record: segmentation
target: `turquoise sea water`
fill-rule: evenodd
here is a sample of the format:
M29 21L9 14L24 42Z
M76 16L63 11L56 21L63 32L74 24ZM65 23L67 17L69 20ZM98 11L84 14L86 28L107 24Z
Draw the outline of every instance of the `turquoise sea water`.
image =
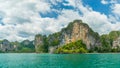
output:
M120 54L43 54L27 53L2 53L4 54L0 54L0 68L120 68Z

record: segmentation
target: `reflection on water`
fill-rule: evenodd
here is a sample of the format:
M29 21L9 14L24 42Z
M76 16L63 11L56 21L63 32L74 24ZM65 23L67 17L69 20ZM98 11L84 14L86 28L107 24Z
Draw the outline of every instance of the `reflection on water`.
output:
M23 54L17 53L8 53L6 54L0 54L0 68L119 68L120 66L120 60L119 58L120 54L43 54L27 53L21 53Z

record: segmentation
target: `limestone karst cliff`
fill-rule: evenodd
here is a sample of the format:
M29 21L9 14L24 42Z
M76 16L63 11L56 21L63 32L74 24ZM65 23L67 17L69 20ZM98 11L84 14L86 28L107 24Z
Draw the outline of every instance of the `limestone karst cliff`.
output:
M100 42L98 33L94 32L88 25L84 23L80 20L76 20L74 21L69 23L69 25L65 28L64 28L59 32L52 34L47 37L48 47L49 52L51 52L51 49L53 53L53 49L54 50L66 44L68 44L72 42L79 41L77 40L82 40L85 45L86 43L86 46L88 50L93 48L97 46L100 46ZM42 48L43 44L44 44L43 41L44 43L43 36L41 35L36 35L35 40L35 47L37 51L39 49L37 48Z
M108 34L104 34L100 36L98 33L93 31L88 25L84 23L80 20L75 20L72 22L70 22L66 28L61 29L61 31L48 35L49 36L38 34L36 35L34 40L30 41L30 40L17 41L12 42L5 39L6 40L0 40L0 52L13 52L26 53L30 52L29 53L33 52L42 53L79 53L96 52L100 53L107 52L120 52L120 45L119 41L120 43L119 37L120 39L120 31L112 31Z
M16 52L20 53L24 53L35 52L35 48L33 42L34 41L24 40L20 42L16 41L13 42L12 40L12 42L6 39L3 40L0 40L0 52L4 53L8 52L7 53L13 52L12 53Z
M34 44L35 46L35 51L38 53L44 53L48 51L48 47L47 49L48 46L46 40L46 36L43 36L39 34L35 36Z
M7 52L12 51L16 49L16 46L11 44L8 40L4 39L6 40L1 41L0 46L0 51L3 52Z
M87 49L89 49L96 46L96 45L100 45L100 43L98 42L100 42L98 33L94 32L88 25L84 23L80 20L76 20L72 22L67 26L67 28L62 29L61 34L62 32L62 40L63 44L67 44L71 42L74 42L78 40L82 40L84 44L85 42Z
M101 51L104 52L120 52L120 31L112 31L108 34L101 35L100 39L101 37L100 41L101 39L102 47Z

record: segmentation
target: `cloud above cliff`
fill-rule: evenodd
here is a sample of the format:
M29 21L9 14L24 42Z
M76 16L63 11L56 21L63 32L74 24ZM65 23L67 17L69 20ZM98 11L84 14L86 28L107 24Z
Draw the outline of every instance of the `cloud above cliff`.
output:
M40 33L41 34L45 34L47 35L56 32L60 31L62 27L63 28L66 27L69 23L70 22L76 19L81 19L91 27L92 29L100 34L104 34L109 32L112 30L120 30L120 12L119 14L120 8L120 1L118 0L0 0L0 39L7 39L11 41L20 41L25 39L29 39L33 40L35 35Z

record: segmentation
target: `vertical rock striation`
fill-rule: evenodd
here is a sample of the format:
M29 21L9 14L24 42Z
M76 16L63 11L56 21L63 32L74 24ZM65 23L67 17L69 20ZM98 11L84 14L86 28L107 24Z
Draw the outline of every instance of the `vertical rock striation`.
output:
M100 45L99 41L99 37L98 33L95 33L88 25L84 23L80 20L75 20L75 21L70 23L67 28L63 29L62 29L61 33L62 31L62 38L63 42L62 40L63 44L67 44L71 42L74 42L78 40L82 40L86 45L88 50L89 49L93 48L97 45Z
M95 47L100 45L99 34L93 31L88 25L84 23L80 20L76 20L70 23L69 24L66 28L64 28L59 32L52 34L47 37L48 44L47 44L49 47L49 52L54 52L52 51L60 47L61 46L68 44L72 42L75 42L79 40L82 40L84 44L85 42L87 49L91 49ZM44 44L43 36L39 35L36 35L35 40L35 46L36 52L41 52L43 48Z

